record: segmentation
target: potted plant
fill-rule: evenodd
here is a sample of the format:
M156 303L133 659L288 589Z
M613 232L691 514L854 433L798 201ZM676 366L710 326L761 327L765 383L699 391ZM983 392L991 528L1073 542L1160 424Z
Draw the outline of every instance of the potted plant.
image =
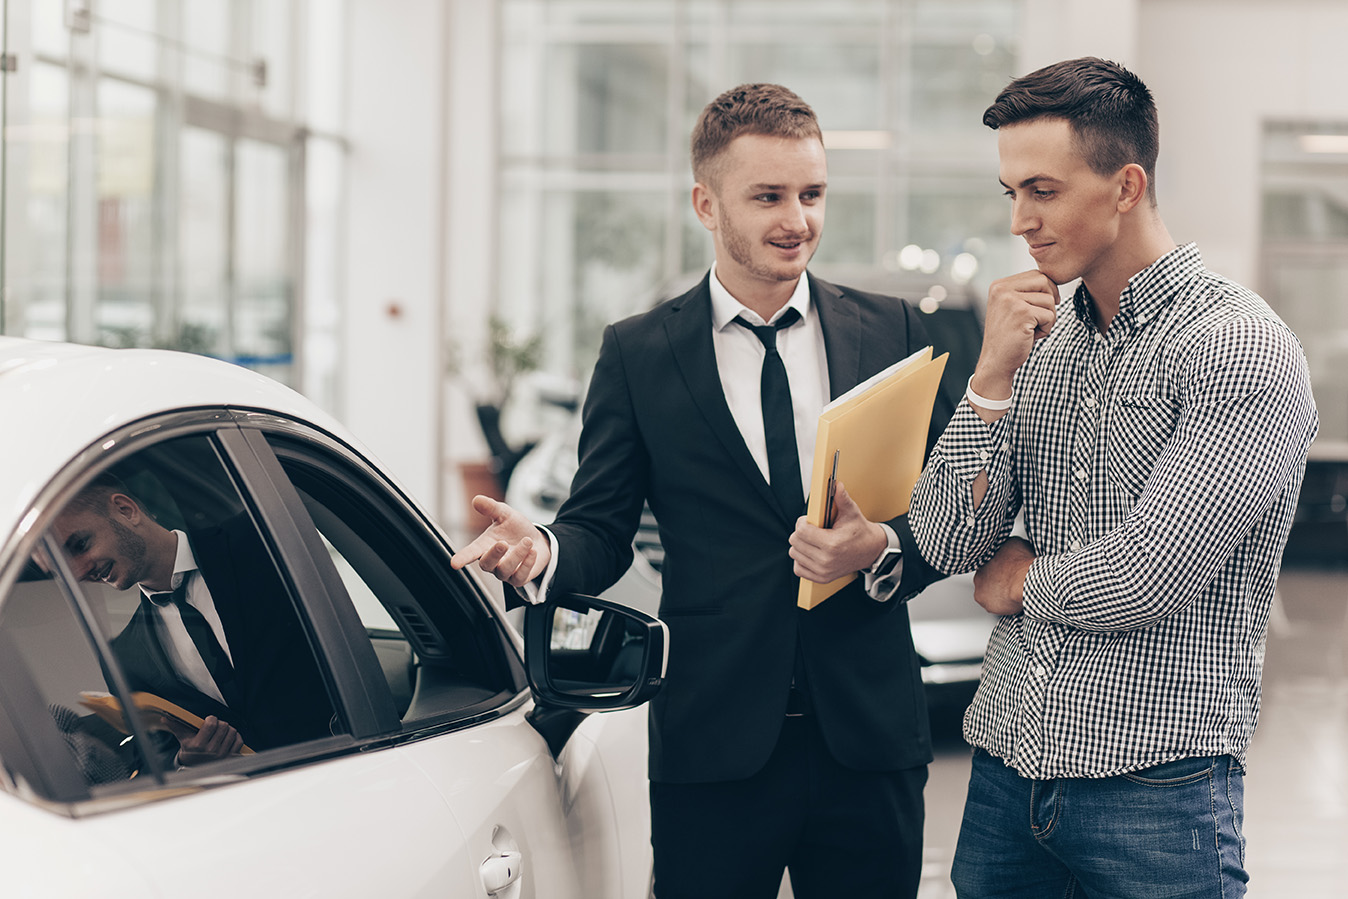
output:
M474 393L475 414L490 455L488 460L462 462L460 468L466 498L469 504L469 529L480 530L488 524L471 508L471 497L480 494L502 499L516 464L534 446L535 440L512 444L502 430L502 417L520 377L539 368L542 360L544 338L541 332L519 339L502 316L494 314L488 318L488 331L482 376ZM462 373L457 353L451 351L452 369Z

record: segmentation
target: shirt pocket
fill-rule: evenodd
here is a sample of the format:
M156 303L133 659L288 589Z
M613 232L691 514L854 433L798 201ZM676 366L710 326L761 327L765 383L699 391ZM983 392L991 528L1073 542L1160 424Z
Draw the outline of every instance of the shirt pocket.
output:
M1178 409L1169 398L1158 394L1134 393L1121 395L1115 401L1106 429L1106 470L1109 480L1135 498L1139 497L1162 452L1174 433L1178 417Z

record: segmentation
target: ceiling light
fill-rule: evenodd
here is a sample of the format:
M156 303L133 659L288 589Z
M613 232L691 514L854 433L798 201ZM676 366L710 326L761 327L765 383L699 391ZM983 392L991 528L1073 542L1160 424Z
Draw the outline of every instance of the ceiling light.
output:
M1298 139L1298 143L1302 152L1320 154L1348 154L1348 134L1301 134Z

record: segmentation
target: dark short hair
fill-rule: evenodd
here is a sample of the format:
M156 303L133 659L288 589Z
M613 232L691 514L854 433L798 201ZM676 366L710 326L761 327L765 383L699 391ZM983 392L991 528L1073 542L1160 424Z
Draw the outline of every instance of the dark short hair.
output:
M63 511L77 509L94 512L108 517L108 501L113 494L124 494L131 497L139 506L139 501L127 488L121 478L111 471L103 471L88 483L69 499Z
M992 129L1040 118L1061 118L1068 122L1076 139L1077 148L1089 167L1098 174L1109 175L1134 162L1142 167L1148 177L1148 199L1155 205L1155 169L1159 148L1158 118L1152 94L1141 79L1117 63L1094 57L1084 57L1051 64L1010 82L983 114L983 123Z
M813 109L795 93L780 85L763 83L741 84L726 91L709 103L701 112L693 130L691 140L692 171L697 181L712 185L716 177L716 161L734 139L746 133L786 138L814 138L822 141L822 134Z

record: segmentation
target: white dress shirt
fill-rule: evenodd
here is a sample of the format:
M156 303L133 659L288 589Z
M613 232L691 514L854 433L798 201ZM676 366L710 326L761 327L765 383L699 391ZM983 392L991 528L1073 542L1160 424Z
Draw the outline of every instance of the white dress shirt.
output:
M221 693L184 624L178 606L172 603L162 605L152 602L148 604L154 616L161 643L171 663L181 678L189 683L201 693L227 706ZM177 545L171 589L175 589L187 578L186 601L199 611L210 625L222 648L232 663L232 657L220 618L206 583L199 570L185 532L175 530ZM148 596L157 591L150 591L140 584L142 592Z
M754 325L773 325L790 307L800 313L800 321L777 332L776 346L785 367L789 384L802 484L802 496L808 497L819 415L829 398L829 382L823 334L817 311L810 302L808 279L801 276L789 301L768 322L733 297L718 279L713 265L710 281L713 327L713 342L720 382L735 423L765 479L770 477L761 405L761 371L766 349L753 332L733 322L739 316Z

